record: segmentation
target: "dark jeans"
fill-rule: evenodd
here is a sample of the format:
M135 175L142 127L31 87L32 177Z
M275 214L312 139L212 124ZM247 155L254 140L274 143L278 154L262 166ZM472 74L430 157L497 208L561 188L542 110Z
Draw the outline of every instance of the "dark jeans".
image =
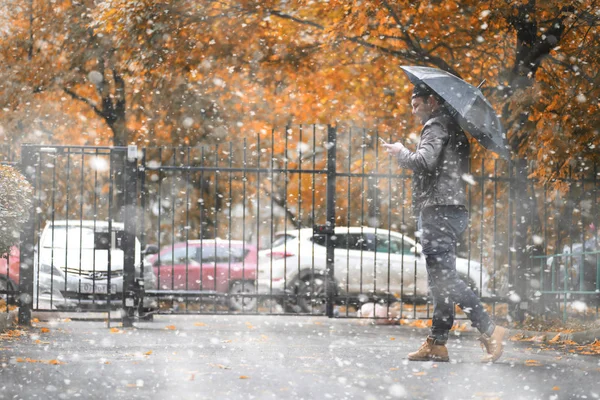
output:
M456 303L467 314L473 325L482 333L491 334L495 327L488 314L484 309L477 295L459 277L456 271L456 245L459 238L466 228L468 223L468 213L465 207L459 206L431 206L423 209L419 217L419 229L421 233L422 251L426 258L429 288L433 298L434 311L432 320L431 337L441 344L446 343L449 331L454 323L454 312Z

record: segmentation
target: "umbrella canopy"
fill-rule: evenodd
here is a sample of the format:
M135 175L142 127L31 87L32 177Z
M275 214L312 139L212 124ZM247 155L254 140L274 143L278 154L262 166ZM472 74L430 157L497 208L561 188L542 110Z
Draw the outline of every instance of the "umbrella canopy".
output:
M487 149L495 152L506 159L510 158L506 140L506 135L495 111L479 89L452 74L435 68L416 66L400 66L414 85L424 84L443 99L459 123L463 130L467 131Z

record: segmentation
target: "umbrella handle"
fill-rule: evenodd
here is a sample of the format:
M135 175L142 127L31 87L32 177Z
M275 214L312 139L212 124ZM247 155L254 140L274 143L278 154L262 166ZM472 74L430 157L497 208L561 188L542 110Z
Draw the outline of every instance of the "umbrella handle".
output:
M486 81L485 77L477 87L478 89L482 87Z

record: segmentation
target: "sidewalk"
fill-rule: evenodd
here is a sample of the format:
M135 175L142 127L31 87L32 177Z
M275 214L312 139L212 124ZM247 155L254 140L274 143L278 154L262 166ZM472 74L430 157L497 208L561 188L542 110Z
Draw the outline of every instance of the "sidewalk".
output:
M473 331L454 332L449 340L450 363L410 363L405 356L421 344L426 333L425 329L395 325L363 325L357 320L291 316L263 316L198 315L194 316L157 316L153 322L136 323L136 328L108 328L105 321L80 321L66 319L36 322L34 327L0 342L0 374L3 388L0 394L6 398L18 397L144 399L392 399L486 399L551 398L557 394L587 396L597 393L595 375L599 366L597 357L541 351L530 343L508 342L503 356L497 364L480 364L483 353Z

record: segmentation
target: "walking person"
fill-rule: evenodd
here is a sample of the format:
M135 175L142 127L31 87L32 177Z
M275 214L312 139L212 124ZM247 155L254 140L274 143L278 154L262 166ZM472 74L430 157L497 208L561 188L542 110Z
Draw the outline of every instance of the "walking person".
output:
M468 223L468 212L466 206L466 184L463 178L467 174L470 154L469 142L463 130L444 105L444 100L423 84L417 84L414 88L411 101L413 113L423 125L418 145L414 153L400 143L383 144L386 150L397 158L399 166L413 171L413 207L418 218L418 229L421 233L422 251L426 258L428 281L434 308L431 331L423 345L416 351L407 355L410 361L450 361L446 345L450 329L453 325L455 304L459 306L482 335L480 339L487 354L483 357L482 362L495 362L501 356L507 329L495 325L481 303L480 299L459 277L456 271L456 244Z

